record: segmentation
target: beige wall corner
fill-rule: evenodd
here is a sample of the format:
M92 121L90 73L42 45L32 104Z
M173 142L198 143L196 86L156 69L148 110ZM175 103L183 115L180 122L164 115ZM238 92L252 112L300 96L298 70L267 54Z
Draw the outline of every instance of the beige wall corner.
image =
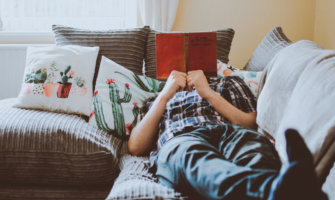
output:
M314 40L323 47L329 49L335 49L335 1L333 0L317 0L316 3L315 25L314 36Z
M254 0L250 1L244 0L180 0L180 3L173 30L186 31L202 31L211 30L229 27L235 29L235 34L230 55L230 64L239 68L243 68L252 53L267 32L276 26L282 26L284 33L293 41L304 39L312 40L314 32L315 0Z

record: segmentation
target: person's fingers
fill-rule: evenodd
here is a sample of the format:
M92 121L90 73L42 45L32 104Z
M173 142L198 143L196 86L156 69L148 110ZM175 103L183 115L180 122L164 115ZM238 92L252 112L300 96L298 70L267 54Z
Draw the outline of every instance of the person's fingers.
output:
M187 80L185 79L187 78L186 74L181 74L177 73L173 76L183 79Z
M182 80L179 80L176 82L178 86L178 91L182 91L185 87L186 86L186 82Z
M193 90L194 84L193 80L188 78L187 81L187 87L188 91L192 91Z
M188 75L186 73L174 70L170 73L174 75L179 75L185 77Z

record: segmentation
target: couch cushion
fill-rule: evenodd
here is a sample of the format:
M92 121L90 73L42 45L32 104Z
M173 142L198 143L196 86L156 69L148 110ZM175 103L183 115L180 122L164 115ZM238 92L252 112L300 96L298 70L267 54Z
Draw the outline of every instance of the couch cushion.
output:
M111 185L119 172L118 161L117 156L121 146L121 141L91 126L83 119L77 116L33 110L28 110L11 107L17 99L0 100L0 183L13 184L28 184L59 185L63 186L68 185Z
M285 140L284 133L286 129L291 128L297 129L304 139L314 156L316 170L320 183L323 183L335 161L335 149L332 145L335 140L335 108L332 106L335 101L335 84L334 80L335 72L335 51L323 49L312 41L299 41L289 46L282 50L273 58L265 69L266 79L265 84L259 96L257 108L257 123L259 127L273 136L276 140L276 147L283 162L287 161Z
M261 71L265 68L268 63L274 56L278 51L287 46L291 43L291 42L284 33L281 27L276 27L267 33L267 34L260 43L254 52L244 68L245 70L254 71Z
M120 162L120 166L121 170L120 174L116 180L111 191L106 199L110 200L121 199L184 199L185 197L180 194L172 189L158 183L156 177L154 177L152 173L149 172L147 167L145 166L144 162L148 161L148 157L135 157L128 154L124 154L121 158ZM126 143L123 144L126 146Z
M228 57L230 52L231 44L235 33L233 29L229 28L225 29L222 29L214 31L217 32L217 59L225 63L228 63L229 59ZM156 78L156 53L155 34L159 32L151 29L148 35L148 40L146 45L145 64L145 74L150 77Z
M55 35L55 40L57 45L67 45L72 44L86 46L99 46L100 48L96 65L95 75L94 76L93 83L95 83L102 55L114 61L123 66L124 66L138 74L142 74L142 68L146 45L148 29L147 27L141 28L126 29L98 31L99 30L88 30L69 27L64 26L60 25L53 25L52 29Z

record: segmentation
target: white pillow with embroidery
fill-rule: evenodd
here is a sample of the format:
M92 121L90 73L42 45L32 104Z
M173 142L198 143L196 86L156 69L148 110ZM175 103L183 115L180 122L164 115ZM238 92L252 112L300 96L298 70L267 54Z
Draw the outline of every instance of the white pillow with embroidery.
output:
M236 68L229 65L225 63L223 63L219 60L217 60L217 74L220 79L220 77L229 76L239 76L248 86L255 97L259 96L258 95L258 92L259 84L261 80L262 72L251 71L247 71Z
M125 140L127 140L132 129L138 121L141 115L141 108L146 100L157 95L160 90L164 87L165 82L154 79L148 77L135 74L131 71L109 59L103 56L101 62L96 84L93 103L89 123L101 129L106 131L110 134Z
M14 106L22 108L27 108L51 111L58 112L71 113L89 116L93 93L93 84L92 84L96 61L99 47L86 47L74 45L59 46L51 45L53 46L27 47L26 65L21 90L18 97L18 103Z

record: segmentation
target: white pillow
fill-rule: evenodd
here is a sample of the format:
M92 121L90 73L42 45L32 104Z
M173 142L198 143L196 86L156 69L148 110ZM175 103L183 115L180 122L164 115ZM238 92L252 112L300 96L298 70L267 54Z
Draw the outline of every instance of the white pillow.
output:
M73 45L61 46L53 46L39 47L28 47L27 50L26 65L21 90L18 97L18 103L14 106L22 108L27 108L36 109L59 112L79 114L89 116L93 93L93 84L92 84L96 61L99 47L86 47Z
M144 102L149 98L156 96L166 83L164 82L144 76L140 76L135 74L131 71L109 59L105 57L102 57L101 63L96 83L96 85L92 107L92 111L89 122L90 124L108 132L108 133L125 140L128 139L131 130L137 123L141 115L141 108Z

